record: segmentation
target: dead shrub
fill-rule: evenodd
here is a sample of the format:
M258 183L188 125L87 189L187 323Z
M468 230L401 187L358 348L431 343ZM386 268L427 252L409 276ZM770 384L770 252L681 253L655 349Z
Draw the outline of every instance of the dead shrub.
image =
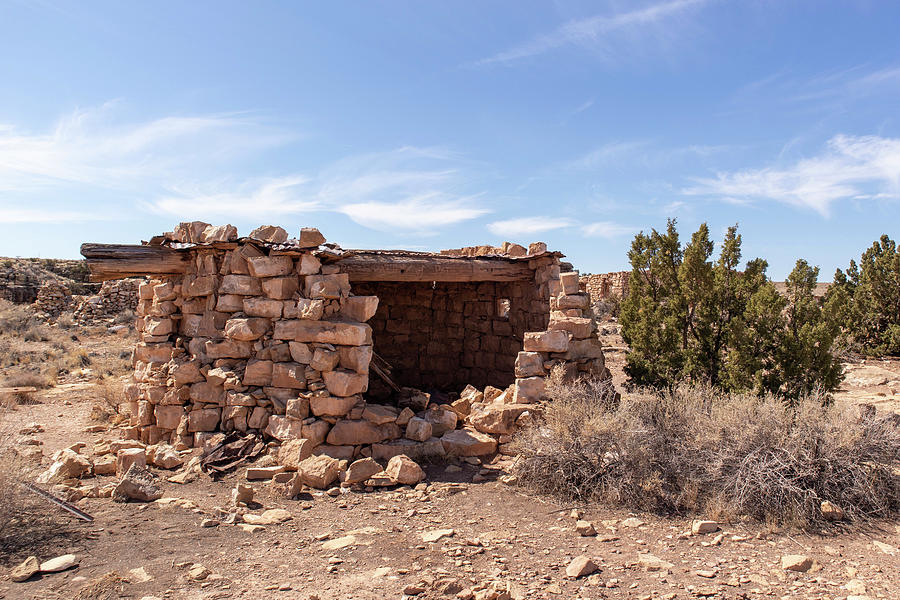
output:
M124 383L121 378L104 377L99 380L97 388L97 397L93 403L90 416L92 420L100 422L118 422L119 406L124 398Z
M678 514L707 513L723 519L746 515L758 520L809 528L822 522L820 503L826 499L841 507L850 520L887 517L900 511L900 429L889 417L872 415L862 417L854 410L824 406L819 396L803 398L792 408L773 396L722 394L706 388L682 387L670 392L641 392L625 396L617 403L610 385L593 382L561 383L561 373L554 373L547 387L552 400L541 423L521 433L516 441L520 454L517 468L520 481L538 491L570 498L594 500L639 509Z

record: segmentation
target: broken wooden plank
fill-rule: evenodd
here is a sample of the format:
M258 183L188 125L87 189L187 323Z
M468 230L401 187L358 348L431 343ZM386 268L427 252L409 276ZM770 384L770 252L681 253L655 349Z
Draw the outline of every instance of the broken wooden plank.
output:
M94 518L87 513L79 509L70 503L28 482L19 482L23 487L65 510L82 520L88 522L93 522Z
M534 272L526 263L509 261L504 259L470 258L463 257L459 258L434 255L417 255L397 256L359 253L337 262L343 272L348 274L351 282L442 282L525 281L534 279Z
M38 391L38 387L26 386L20 386L16 387L0 387L0 394L21 394L34 393Z
M81 246L81 251L91 272L91 281L100 281L146 275L175 275L185 273L190 263L190 253L177 251L163 246L95 244L86 243Z
M370 363L370 369L381 379L390 387L396 392L400 392L401 388L396 384L390 376L386 373L377 365L373 363Z

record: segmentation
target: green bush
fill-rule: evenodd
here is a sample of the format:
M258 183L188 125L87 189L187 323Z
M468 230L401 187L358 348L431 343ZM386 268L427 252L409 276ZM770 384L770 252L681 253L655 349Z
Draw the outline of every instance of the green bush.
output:
M736 226L729 227L717 261L711 261L714 247L705 223L693 234L690 242L682 248L674 220L670 220L664 233L637 234L628 255L632 268L629 293L619 309L623 338L630 347L625 370L633 383L659 388L672 387L685 381L726 390L778 394L792 401L814 391L831 392L841 381L841 366L832 349L839 330L833 317L813 296L818 270L800 259L788 279L786 296L780 295L766 275L767 263L761 259L750 260L740 271L741 239Z
M835 273L834 282L827 295L827 305L839 321L845 338L851 348L864 354L876 356L900 355L900 253L895 242L883 234L873 245L862 254L859 265L852 259L846 273L839 269Z

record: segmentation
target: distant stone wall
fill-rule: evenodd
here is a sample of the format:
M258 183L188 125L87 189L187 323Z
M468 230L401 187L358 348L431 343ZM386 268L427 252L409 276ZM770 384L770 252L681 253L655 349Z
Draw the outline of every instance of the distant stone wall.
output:
M592 304L612 297L622 298L627 297L631 272L626 271L588 275L580 277L579 283L580 289L588 293L591 299Z
M136 309L138 301L138 289L143 279L134 278L130 279L103 282L98 294L87 296L74 296L74 317L76 321L87 322L117 317L127 311Z

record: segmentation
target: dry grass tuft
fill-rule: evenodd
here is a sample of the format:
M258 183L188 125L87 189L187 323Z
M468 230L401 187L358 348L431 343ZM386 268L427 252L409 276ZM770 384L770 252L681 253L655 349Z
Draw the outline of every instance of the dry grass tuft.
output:
M558 372L549 383L550 402L542 423L518 436L520 481L539 491L571 498L596 500L633 508L673 513L702 513L724 519L748 516L757 520L810 528L822 522L820 503L826 499L842 508L850 520L887 517L900 511L900 428L889 416L861 415L854 409L841 410L823 405L820 397L808 397L790 409L777 398L746 395L724 395L708 389L686 387L663 393L644 392L625 396L618 404L609 384L590 382L563 384Z
M92 406L91 415L91 419L103 423L110 422L117 423L119 420L119 405L124 401L124 383L121 378L105 377L99 380L97 388L98 394Z
M93 579L79 590L72 599L74 600L115 600L124 597L125 587L127 580L113 570L103 575Z

